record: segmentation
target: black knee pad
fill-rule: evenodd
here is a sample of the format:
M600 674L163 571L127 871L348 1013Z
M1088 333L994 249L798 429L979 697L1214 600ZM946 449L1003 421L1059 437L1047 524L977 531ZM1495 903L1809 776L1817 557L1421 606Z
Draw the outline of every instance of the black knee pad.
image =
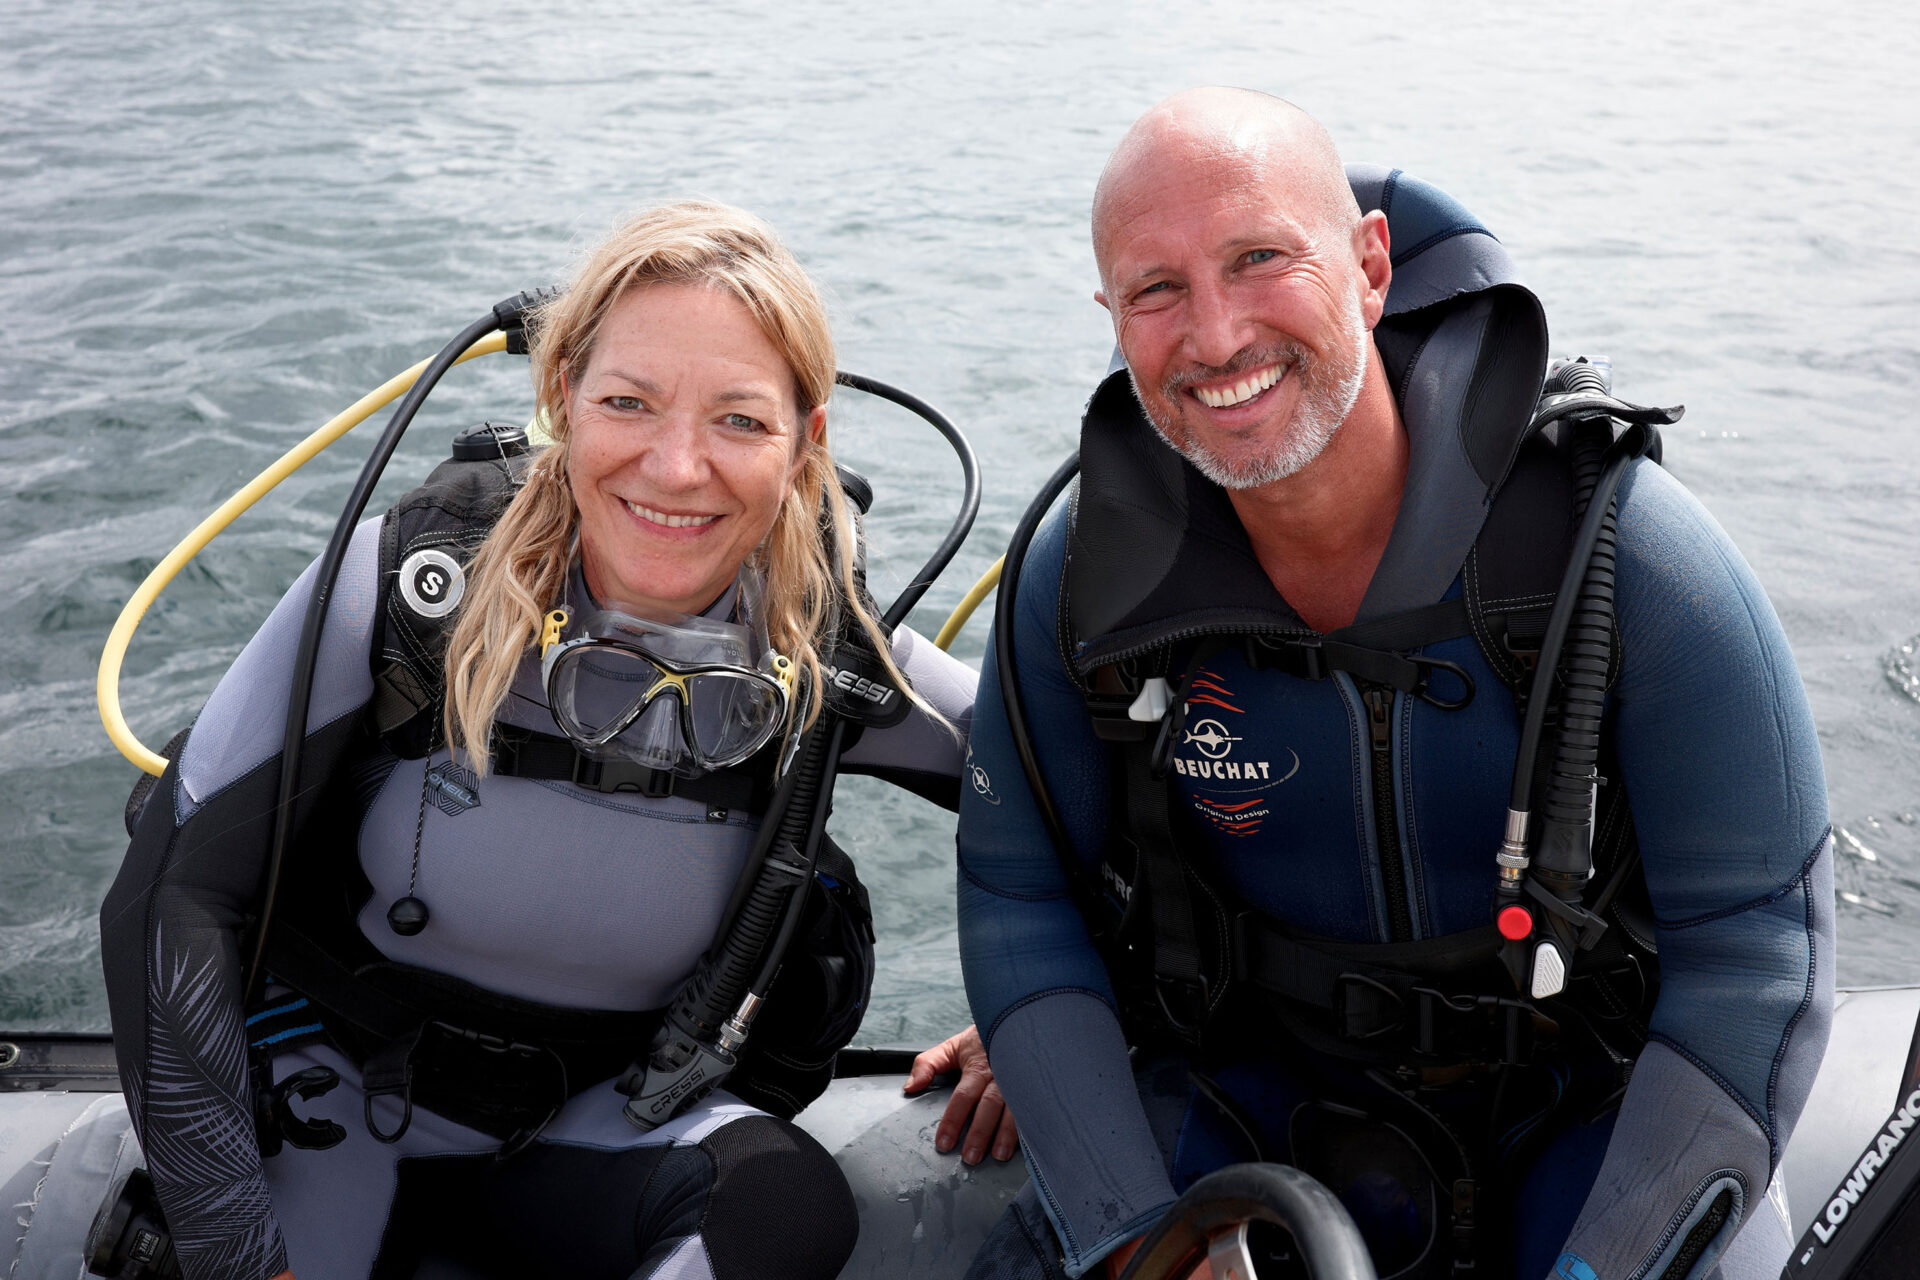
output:
M714 1181L700 1230L716 1280L757 1280L776 1276L799 1280L833 1280L850 1256L858 1237L858 1218L850 1188L831 1156L809 1135L786 1120L757 1115L729 1122L698 1144L714 1162Z

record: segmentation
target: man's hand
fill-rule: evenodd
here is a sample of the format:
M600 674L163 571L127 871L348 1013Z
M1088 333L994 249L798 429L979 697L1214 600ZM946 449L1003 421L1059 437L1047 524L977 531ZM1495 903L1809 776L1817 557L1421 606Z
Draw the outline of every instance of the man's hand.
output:
M1012 1157L1018 1141L1016 1123L995 1081L976 1027L971 1026L916 1057L903 1091L910 1095L927 1089L938 1074L958 1070L961 1074L935 1132L935 1148L942 1153L952 1150L965 1127L966 1139L961 1159L971 1166L984 1160L990 1143L995 1158L1004 1161Z

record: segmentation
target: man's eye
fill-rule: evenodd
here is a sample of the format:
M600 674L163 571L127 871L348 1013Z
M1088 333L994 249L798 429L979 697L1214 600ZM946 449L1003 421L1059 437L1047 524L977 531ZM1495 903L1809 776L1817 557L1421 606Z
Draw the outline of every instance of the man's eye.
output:
M1264 263L1278 256L1278 251L1270 249L1261 249L1248 252L1245 260L1250 264Z
M727 425L741 431L752 432L765 431L764 425L756 419L744 414L733 413L726 416L724 420Z
M1159 281L1144 287L1137 292L1136 297L1144 297L1156 293L1165 291L1171 288L1171 282L1165 281Z

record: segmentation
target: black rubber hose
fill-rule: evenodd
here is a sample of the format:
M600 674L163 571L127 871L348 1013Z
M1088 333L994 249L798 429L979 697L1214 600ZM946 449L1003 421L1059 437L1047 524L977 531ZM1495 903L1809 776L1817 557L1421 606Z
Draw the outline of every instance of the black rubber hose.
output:
M1574 901L1583 894L1591 871L1593 810L1602 717L1613 650L1617 501L1609 491L1577 605L1569 625L1560 670L1561 687L1554 749L1550 758L1540 810L1539 835L1532 867L1542 883L1564 901ZM1577 447L1583 456L1583 469L1601 473L1605 446L1591 437L1591 428ZM1597 483L1589 497L1600 496Z
M330 601L348 545L382 473L419 408L440 379L473 343L513 320L543 299L541 295L524 293L502 303L466 327L433 358L396 409L362 469L318 564L293 666L280 765L280 776L261 905L242 999L250 1000L258 990L288 841L294 824L295 804L300 792L300 767L307 730L310 699L318 649Z
M1635 427L1601 457L1605 464L1589 483L1590 462L1576 451L1576 493L1579 527L1558 590L1534 672L1511 786L1509 808L1520 813L1531 813L1533 783L1542 733L1568 632L1582 595L1587 569L1611 511L1613 496L1627 464L1647 447L1647 428ZM1547 391L1593 390L1605 394L1605 383L1597 369L1580 362L1563 367L1548 384ZM1580 430L1578 422L1568 422L1566 430Z
M952 559L972 528L980 503L981 485L977 458L968 440L948 418L923 400L896 387L862 375L841 371L836 374L836 383L896 403L924 419L946 438L960 459L963 473L963 495L961 509L942 542L887 610L882 621L888 631L897 628Z
M847 727L845 721L835 720L815 785L817 801L809 807L810 818L798 840L788 847L800 851L804 874L799 885L803 890L814 876L829 806L825 799L831 796L837 777L839 760ZM762 958L761 966L749 990L756 996L764 997L770 989L806 906L806 893L796 891L788 899L777 937ZM787 827L783 822L782 838L787 838Z
M1037 758L1029 728L1019 684L1014 648L1015 614L1022 565L1033 536L1055 501L1079 471L1078 449L1057 467L1016 525L1005 556L995 605L994 651L1004 710L1026 780L1059 858L1069 869L1068 883L1078 885L1082 879L1073 868L1074 851Z
M1213 1236L1247 1223L1264 1221L1289 1231L1305 1263L1309 1280L1376 1280L1376 1272L1364 1241L1347 1210L1323 1184L1294 1167L1276 1164L1237 1164L1220 1169L1196 1181L1172 1206L1122 1271L1120 1280L1183 1280L1195 1266L1206 1261Z

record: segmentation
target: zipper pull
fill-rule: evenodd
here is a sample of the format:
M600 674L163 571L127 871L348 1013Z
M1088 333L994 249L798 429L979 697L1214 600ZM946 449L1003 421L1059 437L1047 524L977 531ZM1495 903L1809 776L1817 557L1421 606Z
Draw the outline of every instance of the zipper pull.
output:
M1376 752L1385 752L1390 750L1393 691L1388 687L1368 686L1362 696L1369 710L1369 725L1372 749Z

